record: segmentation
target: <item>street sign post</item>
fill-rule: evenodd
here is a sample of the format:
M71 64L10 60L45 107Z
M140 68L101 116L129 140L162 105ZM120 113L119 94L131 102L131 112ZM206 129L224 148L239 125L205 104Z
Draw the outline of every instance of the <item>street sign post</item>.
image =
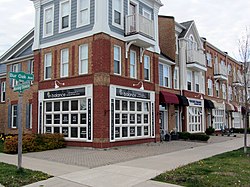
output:
M22 165L22 106L23 92L28 89L30 88L30 81L32 81L34 80L34 76L33 74L29 74L22 72L9 72L9 78L18 81L18 85L14 86L13 91L15 92L19 92L18 107L18 169L21 169Z

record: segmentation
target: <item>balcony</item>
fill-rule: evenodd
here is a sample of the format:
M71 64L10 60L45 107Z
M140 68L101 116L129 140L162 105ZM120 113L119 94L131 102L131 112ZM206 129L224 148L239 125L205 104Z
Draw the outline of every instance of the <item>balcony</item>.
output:
M223 65L219 65L219 67L217 63L217 66L215 63L214 70L214 79L216 79L222 81L226 81L228 80L227 75L227 67Z
M154 21L147 18L139 14L132 14L134 15L130 15L126 16L125 21L125 33L127 41L127 42L134 41L135 41L135 44L133 45L136 45L140 47L147 48L155 45L155 41L154 39L155 35L154 26Z
M187 50L187 67L196 71L207 71L206 64L205 53L204 55L203 51L200 51L193 49L189 50Z

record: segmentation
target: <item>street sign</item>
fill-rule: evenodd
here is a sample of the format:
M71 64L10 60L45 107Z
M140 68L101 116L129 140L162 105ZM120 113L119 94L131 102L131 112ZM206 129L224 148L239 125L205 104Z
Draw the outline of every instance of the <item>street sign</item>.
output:
M14 87L13 91L16 92L24 92L22 91L26 90L30 88L30 82L25 82L21 84L19 84L15 86Z
M14 80L20 81L24 81L22 82L28 81L32 81L34 80L34 76L33 74L29 74L22 72L9 72L9 78L16 79Z

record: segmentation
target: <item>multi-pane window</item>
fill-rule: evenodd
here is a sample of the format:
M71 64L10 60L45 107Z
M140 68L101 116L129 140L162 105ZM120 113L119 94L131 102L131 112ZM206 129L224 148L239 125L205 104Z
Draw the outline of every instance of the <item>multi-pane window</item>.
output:
M192 91L192 71L189 71L188 69L187 74L187 90Z
M209 96L213 96L213 83L211 79L208 79L208 94Z
M228 64L228 75L230 75L232 70L232 68L230 64Z
M90 4L90 0L78 0L78 15L77 13L78 26L81 26L89 24L89 20L90 16L89 12Z
M212 67L212 57L210 53L207 53L207 66Z
M170 88L171 86L170 81L171 83L170 76L170 66L166 65L164 65L163 68L163 86L166 87Z
M88 72L88 45L86 44L79 46L79 74L87 74Z
M44 60L44 78L45 80L50 79L51 79L52 67L52 53L47 53L46 55L45 53Z
M14 72L18 72L19 70L19 64L14 64L12 68L13 73ZM18 85L18 81L14 79L12 79L12 85L13 87L17 85Z
M149 102L145 102L130 100L117 100L119 99L115 100L115 114L114 118L115 124L115 139L131 139L141 137L146 137L150 136L150 104Z
M233 123L233 127L236 128L241 128L241 116L240 112L233 112L232 114L233 120L234 118Z
M179 89L179 77L178 79L179 73L179 69L176 67L175 66L174 73L174 89Z
M29 104L28 111L25 111L29 113L29 119L27 120L29 120L27 128L32 129L32 104Z
M144 79L150 81L150 57L146 55L144 57Z
M223 99L226 99L226 85L224 84L222 84L222 89Z
M70 138L78 139L87 140L87 136L88 128L87 124L88 120L87 121L88 116L87 107L87 100L86 98L83 98L79 99L65 100L49 102L45 102L44 128L44 132L47 133L59 133L63 134L65 138L69 139Z
M17 128L17 119L18 121L17 114L18 116L17 109L17 105L12 105L11 112L12 117L11 115L11 120L12 124L11 122L11 128Z
M62 49L61 52L61 77L66 77L68 76L69 68L68 70L69 66L69 50L67 47L66 49Z
M114 46L114 74L122 75L121 74L121 47L119 46Z
M70 25L71 21L70 22L71 16L70 17L71 11L70 12L71 7L71 1L69 0L65 0L60 2L60 20L59 18L60 31L68 30L70 29Z
M219 82L216 82L216 97L219 97Z
M202 108L200 107L189 107L188 111L189 113L189 132L201 132L202 130L201 126L202 124Z
M53 35L53 28L54 12L54 8L52 5L51 7L45 8L44 11L44 29L43 34L44 32L44 37Z
M225 123L224 118L224 110L218 109L213 109L213 114L214 118L213 123L213 128L216 130L221 130L219 129L224 128L224 121Z
M228 96L230 101L232 101L233 97L232 99L232 87L230 85L228 88Z
M5 81L1 83L1 102L5 102L6 92L6 82Z
M200 91L199 76L199 74L197 73L195 73L195 91L198 92Z
M130 51L130 77L132 78L136 78L136 52L134 51Z
M118 25L121 26L122 26L122 18L123 20L122 15L122 10L123 4L122 6L123 1L121 0L113 0L113 23Z

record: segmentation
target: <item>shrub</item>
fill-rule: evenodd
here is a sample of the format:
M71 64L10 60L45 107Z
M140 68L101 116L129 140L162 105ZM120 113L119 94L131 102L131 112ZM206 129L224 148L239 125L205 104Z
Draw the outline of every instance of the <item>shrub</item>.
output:
M244 128L232 128L233 133L239 133L243 134L244 132ZM250 134L250 128L248 128L247 131L248 134Z
M210 126L210 127L206 129L205 133L208 135L212 135L215 131L215 129L214 128Z
M197 133L199 134L191 134L190 136L190 140L196 140L203 141L207 141L210 137L208 135L201 133L203 134Z
M180 139L188 140L189 139L191 134L188 132L178 132L179 136L179 140Z
M29 134L25 134L27 135L23 135L23 141L22 148L24 153L27 152L34 152L48 150L62 148L66 146L65 143L65 139L64 141L63 135L59 134L45 134L39 135ZM17 153L18 149L18 137L17 135L9 138L6 138L4 144L4 152L7 153L13 154Z

